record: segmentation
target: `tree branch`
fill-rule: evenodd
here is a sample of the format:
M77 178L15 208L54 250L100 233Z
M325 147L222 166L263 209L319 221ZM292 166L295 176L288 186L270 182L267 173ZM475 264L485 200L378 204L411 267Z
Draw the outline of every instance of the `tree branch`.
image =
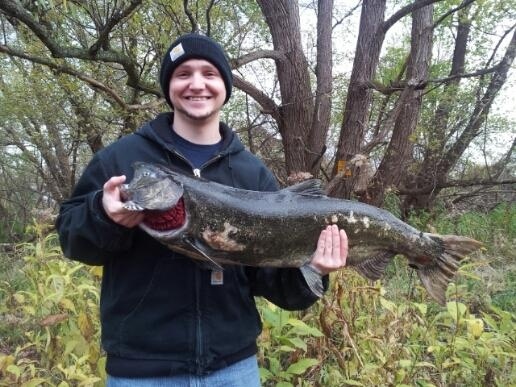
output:
M49 50L52 56L56 58L74 58L92 61L96 60L104 62L120 64L123 68L128 76L127 85L136 89L154 94L153 87L142 83L139 77L139 73L135 62L129 57L120 52L113 50L98 51L94 54L90 53L89 49L83 49L75 47L62 47L52 38L50 33L44 26L37 22L33 15L26 10L19 2L11 0L3 0L0 4L0 10L4 11L7 15L13 17L26 25L41 41Z
M417 195L428 194L436 189L440 189L456 187L488 186L509 185L516 184L516 179L501 180L499 181L488 179L471 179L469 180L450 180L420 188L409 189L407 188L401 188L398 190L398 194L403 195Z
M114 11L110 18L106 23L104 27L100 32L96 42L90 47L89 52L93 56L97 54L98 50L102 47L107 47L109 35L112 29L119 23L124 19L130 16L133 12L142 2L142 0L131 0L131 2L127 8L120 11Z
M150 104L132 105L125 103L122 97L111 88L93 78L83 74L83 73L64 65L59 65L47 59L31 56L23 52L4 45L0 45L0 51L9 55L23 59L46 66L55 71L74 76L80 79L86 83L92 88L104 92L109 97L125 111L130 111L146 109L157 104L155 101ZM152 94L153 94L159 97L161 94L156 88ZM160 100L158 103L164 102Z
M415 85L415 89L421 89L425 88L428 84L433 83L438 83L440 84L448 82L455 79L476 77L481 76L495 72L500 68L500 63L490 68L478 70L471 73L461 73L452 75L444 78L430 79L426 80ZM377 91L384 95L389 95L402 90L409 86L406 81L393 82L388 86L386 86L377 81L368 82L368 87Z
M250 83L244 80L240 77L233 74L234 83L235 87L236 87L249 95L262 107L263 113L271 115L275 120L279 120L280 118L278 107L272 99L254 86Z
M412 3L402 8L395 13L388 19L383 23L382 30L384 34L398 21L405 16L411 13L415 10L419 9L431 4L439 2L444 0L417 0Z
M445 19L450 15L468 6L477 0L464 0L460 5L450 10L443 15L435 22L434 22L433 26L434 30L438 25L442 23L444 19Z
M244 65L257 60L262 59L272 59L276 61L286 61L287 57L282 52L275 50L259 50L247 54L235 59L231 60L231 65L234 70Z

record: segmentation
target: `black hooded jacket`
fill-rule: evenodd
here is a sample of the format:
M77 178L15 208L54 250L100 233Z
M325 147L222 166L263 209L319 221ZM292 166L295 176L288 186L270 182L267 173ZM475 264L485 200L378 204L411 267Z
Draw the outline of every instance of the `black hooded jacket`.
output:
M261 321L255 305L254 296L262 296L279 306L288 310L305 309L318 299L308 288L299 269L256 268L228 265L224 267L222 284L212 284L212 272L190 259L171 251L138 228L129 229L112 222L103 211L101 201L103 184L112 176L125 175L130 182L133 173L131 165L135 160L172 165L192 175L192 167L175 149L170 133L172 117L171 113L164 113L145 125L135 133L121 138L95 155L81 177L71 198L63 203L56 223L63 252L67 257L92 265L103 265L101 300L102 345L107 353L107 372L113 376L132 377L166 376L181 373L205 374L224 367L256 353L256 339L261 330ZM259 159L246 150L235 134L222 123L220 128L223 139L222 150L199 169L204 178L235 187L253 190L268 191L278 190L273 176Z

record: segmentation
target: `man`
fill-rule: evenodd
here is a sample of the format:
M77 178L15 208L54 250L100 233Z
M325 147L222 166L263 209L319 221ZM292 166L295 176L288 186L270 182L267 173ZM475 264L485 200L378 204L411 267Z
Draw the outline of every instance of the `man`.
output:
M108 386L183 386L194 385L217 386L259 386L259 378L256 357L256 339L262 328L253 296L263 296L283 308L291 310L307 308L319 298L308 287L301 270L231 266L225 266L222 275L168 249L136 227L143 220L144 214L125 210L118 187L132 176L131 165L135 160L166 164L220 183L246 189L266 191L278 190L277 184L271 172L253 155L247 151L232 130L219 121L220 111L231 95L232 81L231 69L222 48L210 38L195 33L180 37L172 44L163 59L160 76L161 89L174 112L161 114L133 134L126 136L95 154L78 183L71 199L63 203L57 222L61 245L66 256L89 264L104 265L101 294L102 344L107 353ZM322 231L310 267L322 276L327 288L327 273L344 266L348 250L346 234L333 225Z

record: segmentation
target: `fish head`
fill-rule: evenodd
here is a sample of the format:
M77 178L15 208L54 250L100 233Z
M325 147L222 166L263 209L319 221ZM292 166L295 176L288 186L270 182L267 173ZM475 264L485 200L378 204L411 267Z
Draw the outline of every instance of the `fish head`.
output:
M130 183L122 185L120 189L122 199L125 203L124 208L135 211L165 211L174 207L183 195L184 191L181 184L173 179L172 175L163 168L157 165L141 162L137 162L133 164L134 176Z
M178 237L188 224L188 217L186 212L183 187L176 174L162 166L141 162L133 163L134 176L129 184L125 184L120 187L121 196L125 208L132 211L142 211L145 215L140 227L154 238L164 242Z

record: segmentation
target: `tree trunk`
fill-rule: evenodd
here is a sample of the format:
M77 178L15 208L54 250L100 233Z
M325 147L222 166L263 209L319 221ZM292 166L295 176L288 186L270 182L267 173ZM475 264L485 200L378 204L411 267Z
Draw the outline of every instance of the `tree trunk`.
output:
M370 82L374 78L378 64L382 45L385 35L383 27L386 0L364 0L361 13L360 24L355 56L350 80L336 156L336 160L332 175L333 177L339 172L339 168L343 162L349 164L353 156L360 153L361 147L369 120L369 112L372 95L372 91L369 87ZM333 188L329 194L333 196L349 198L354 188L355 178L352 176L345 180L340 180Z
M333 0L318 0L317 27L317 59L316 72L317 84L313 114L308 140L308 147L306 154L307 169L314 177L318 176L323 154L326 149L325 144L330 123L331 111L332 75L332 18Z
M411 50L407 67L406 86L396 103L395 112L396 116L392 137L385 154L373 179L369 193L371 203L378 206L382 205L385 195L386 189L398 186L409 167L412 161L413 143L411 138L416 128L421 108L423 90L421 85L426 84L432 51L432 26L433 4L413 11L412 20Z
M261 8L271 32L274 49L284 54L287 60L276 60L276 64L281 96L278 125L284 148L287 174L289 175L299 172L307 171L306 154L309 130L314 110L314 103L312 97L307 61L302 48L298 3L286 0L257 0Z

